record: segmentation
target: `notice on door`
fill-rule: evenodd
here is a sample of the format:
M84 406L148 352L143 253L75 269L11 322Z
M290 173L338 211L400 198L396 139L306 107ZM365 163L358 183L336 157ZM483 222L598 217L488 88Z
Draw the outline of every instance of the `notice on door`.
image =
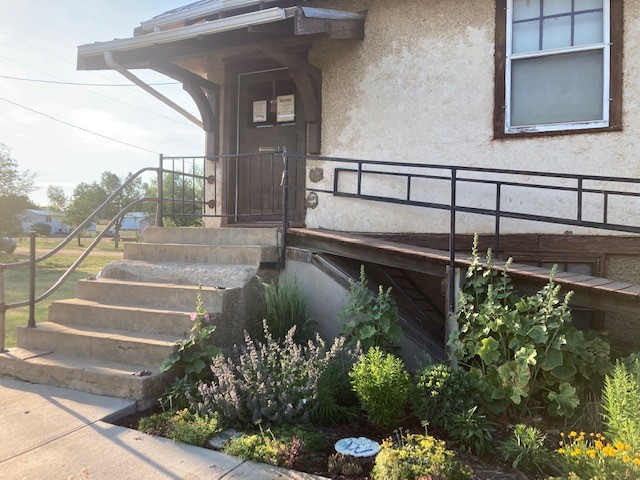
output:
M256 123L267 122L267 100L257 101L253 102L253 122Z
M295 121L295 94L280 96L277 97L277 122L290 122Z

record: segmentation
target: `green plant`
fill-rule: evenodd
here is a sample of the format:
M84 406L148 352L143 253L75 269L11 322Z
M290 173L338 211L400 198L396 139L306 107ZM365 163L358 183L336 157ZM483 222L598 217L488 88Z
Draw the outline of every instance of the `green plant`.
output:
M385 291L380 284L377 297L369 288L364 266L361 266L359 282L349 280L351 292L348 304L343 309L340 314L340 319L347 322L342 327L341 334L354 344L360 342L365 351L373 347L380 347L386 350L397 350L399 342L402 337L402 330L398 323L398 312L395 302L391 297L391 288Z
M543 473L553 465L553 459L551 454L545 447L546 434L536 428L522 424L518 424L514 426L511 437L504 441L499 447L499 451L504 461L510 463L513 469L529 473Z
M570 293L561 301L559 295L560 287L553 282L554 269L548 284L535 295L520 297L515 294L508 274L509 262L504 266L502 273L492 268L490 250L484 266L479 259L476 236L473 251L473 261L467 272L467 280L460 294L459 331L453 333L448 343L455 347L457 358L469 367L472 374L478 378L484 405L494 414L506 413L509 418L515 419L546 409L551 416L571 416L580 402L580 397L596 387L609 368L609 345L593 333L583 333L572 326L569 305Z
M306 341L314 337L313 329L315 322L309 317L308 306L308 299L294 276L285 276L273 282L269 283L263 282L264 316L272 336L277 340L282 340L291 329L296 326L295 340L301 342Z
M184 407L189 404L188 394L195 394L195 385L206 377L214 356L218 355L220 349L210 343L210 338L216 330L215 325L207 324L211 319L211 315L204 308L202 297L202 287L200 286L196 299L196 308L190 317L194 321L189 338L176 341L177 348L164 361L160 367L160 372L166 372L173 368L177 368L186 375L182 378L177 378L171 387L165 391L160 400L163 409Z
M330 349L317 334L315 341L310 341L305 345L298 344L294 339L296 326L289 331L282 342L276 341L271 335L265 321L264 327L266 341L262 342L251 338L249 334L245 334L245 345L234 348L234 354L229 358L219 355L213 359L210 380L199 385L200 398L194 406L203 413L216 411L228 424L244 426L260 421L269 424L283 423L292 424L309 422L317 403L319 380L333 359L343 355L356 357L357 350L346 347L344 338L336 338Z
M629 444L635 449L640 449L640 374L633 374L625 364L618 362L615 366L612 374L606 376L602 396L603 418L607 429L605 433L612 440ZM636 368L640 368L640 361L636 360Z
M462 464L455 459L455 454L446 448L445 442L438 440L433 437L426 435L411 434L403 435L401 430L397 430L397 443L394 443L391 438L382 443L380 451L377 455L372 473L373 480L414 480L422 477L445 480L469 480L473 478L473 471L467 466Z
M40 222L31 225L31 230L35 232L38 236L45 237L51 234L52 228L50 224Z
M373 347L366 353L362 355L349 374L352 380L352 387L361 405L368 415L371 422L376 426L386 428L398 423L403 418L405 405L410 391L410 379L402 360L392 354L383 352L380 347Z
M138 426L138 430L150 434L164 436L176 441L199 446L203 446L208 439L216 433L221 431L219 424L218 416L214 414L208 415L201 415L192 413L187 408L173 413L165 412L140 419Z
M452 440L461 446L465 450L473 453L477 455L482 455L488 453L492 450L493 431L494 431L493 423L477 410L477 406L474 407L463 413L453 415L447 426L447 430Z
M445 364L429 365L416 374L414 394L412 397L412 409L415 416L422 420L427 420L432 427L444 427L454 415L464 413L478 404L480 400L477 382L464 368L453 368Z
M317 432L299 427L289 428L285 427L277 429L263 429L259 422L259 432L252 434L244 434L226 441L223 452L238 457L243 460L249 460L291 468L295 467L301 456L306 451L316 451L324 446L324 437Z
M560 460L560 467L568 476L564 478L574 479L609 480L609 479L628 480L640 478L640 451L634 449L632 445L621 442L610 442L602 435L598 433L572 432L567 435L562 434L560 445L556 452Z
M354 476L362 474L363 470L362 466L358 464L355 458L337 453L330 456L328 460L328 469L329 473L333 474L349 476Z

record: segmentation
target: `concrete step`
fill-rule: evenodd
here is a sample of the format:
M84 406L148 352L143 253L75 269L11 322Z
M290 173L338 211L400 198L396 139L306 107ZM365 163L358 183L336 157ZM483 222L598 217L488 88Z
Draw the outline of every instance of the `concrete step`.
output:
M219 288L223 287L227 289L236 288L241 288L253 279L258 274L258 267L254 265L232 265L218 264L220 265L173 262L166 261L158 262L149 262L137 260L119 260L104 266L99 278L115 279L138 282L169 283L176 285L200 285Z
M268 246L277 246L278 242L277 231L275 228L195 228L173 227L147 227L144 232L144 240L149 243L170 244L189 244L212 245L245 245Z
M191 312L166 310L129 306L123 306L99 303L94 301L76 298L52 302L50 306L48 320L62 325L104 328L133 332L144 332L179 337L186 337L190 331L193 323L190 317Z
M76 297L82 299L108 304L127 306L136 306L183 311L194 311L198 292L201 291L203 303L207 311L211 313L216 313L220 311L225 290L218 288L203 286L201 290L196 286L189 286L166 283L148 282L136 282L102 278L95 280L79 280L76 285Z
M164 335L84 326L69 326L51 322L38 323L37 328L17 327L17 346L26 349L51 351L61 355L79 357L86 359L99 360L158 368L166 357L174 350L176 337Z
M279 257L278 247L244 246L216 245L200 245L190 244L186 245L176 244L139 244L125 244L123 259L138 260L149 262L162 262L170 259L171 261L185 263L260 265L264 263L276 263Z
M157 368L152 370L144 366L118 363L68 356L48 351L18 348L14 348L0 355L0 375L34 383L40 383L79 390L96 394L122 398L131 398L138 402L138 409L147 408L157 401L167 384L171 383L172 375L159 373ZM151 374L142 376L142 372Z

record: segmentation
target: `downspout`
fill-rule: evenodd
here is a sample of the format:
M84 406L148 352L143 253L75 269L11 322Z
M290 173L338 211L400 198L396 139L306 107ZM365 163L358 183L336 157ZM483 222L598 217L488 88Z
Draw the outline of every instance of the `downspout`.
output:
M126 68L116 62L111 51L106 51L104 54L105 63L111 68L115 70L132 82L156 98L164 103L199 127L203 129L203 122L186 110L147 84L127 70Z

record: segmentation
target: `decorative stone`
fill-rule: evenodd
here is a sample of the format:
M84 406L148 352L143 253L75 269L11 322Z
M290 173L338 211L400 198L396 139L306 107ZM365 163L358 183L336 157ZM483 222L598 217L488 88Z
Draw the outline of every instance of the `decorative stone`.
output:
M319 198L316 192L311 192L307 195L306 202L306 207L310 209L316 209L319 203Z
M355 457L369 457L377 455L381 448L379 443L365 437L361 437L357 438L354 437L350 438L344 438L335 443L335 449L338 453Z
M318 167L315 167L309 170L309 178L313 183L317 183L324 179L324 173L322 168Z
M209 447L215 450L221 450L224 448L224 444L227 440L241 436L241 432L234 429L228 429L211 438L208 442Z

